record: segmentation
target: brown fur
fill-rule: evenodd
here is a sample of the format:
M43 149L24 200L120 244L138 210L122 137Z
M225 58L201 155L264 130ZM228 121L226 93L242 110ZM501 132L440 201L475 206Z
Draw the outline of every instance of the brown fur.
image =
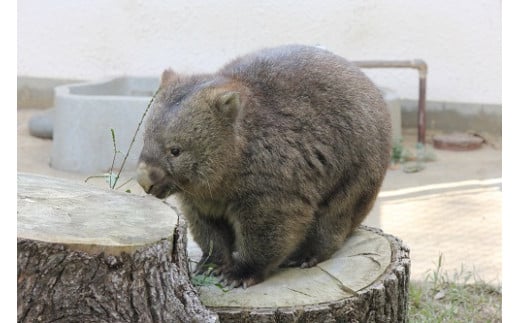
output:
M361 223L371 208L381 186L390 158L391 136L390 116L380 92L360 70L346 60L327 51L313 47L293 45L263 50L235 59L213 75L180 76L169 70L164 72L160 89L146 127L137 179L147 192L161 198L177 192L193 235L209 262L215 264L229 284L246 286L260 282L281 265L308 267L329 258L344 242L353 229Z

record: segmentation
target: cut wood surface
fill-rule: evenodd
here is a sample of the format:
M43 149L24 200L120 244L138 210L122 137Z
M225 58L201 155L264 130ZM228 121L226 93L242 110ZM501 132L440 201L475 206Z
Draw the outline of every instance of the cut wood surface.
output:
M97 188L90 185L55 178L19 173L18 181L18 322L216 322L218 318L202 305L190 281L186 248L187 242L186 225L175 210L157 199Z
M150 196L137 196L122 192L99 189L87 184L72 182L55 178L24 174L18 174L18 238L23 238L73 246L77 249L85 249L91 251L102 251L108 254L119 254L124 251L129 252L147 245L155 243L162 239L171 239L174 229L177 225L178 216L169 206Z

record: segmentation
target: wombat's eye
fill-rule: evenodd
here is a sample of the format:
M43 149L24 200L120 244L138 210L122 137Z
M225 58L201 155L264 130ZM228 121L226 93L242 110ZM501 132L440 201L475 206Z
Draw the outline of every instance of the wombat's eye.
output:
M175 157L179 156L181 152L181 150L179 148L175 147L173 148L171 148L170 151L171 155Z

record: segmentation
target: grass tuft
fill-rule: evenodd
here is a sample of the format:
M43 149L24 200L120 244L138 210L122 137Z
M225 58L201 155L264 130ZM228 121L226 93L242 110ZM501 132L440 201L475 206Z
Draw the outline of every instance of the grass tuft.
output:
M473 271L468 270L462 267L451 274L443 269L443 258L441 254L437 261L435 269L429 271L423 281L414 281L410 282L409 301L409 322L502 322L501 308L502 298L501 287L492 285L485 282Z

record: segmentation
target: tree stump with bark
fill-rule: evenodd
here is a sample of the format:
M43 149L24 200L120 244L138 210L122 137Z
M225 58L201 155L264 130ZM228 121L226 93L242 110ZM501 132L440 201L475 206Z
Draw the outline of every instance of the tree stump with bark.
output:
M244 289L224 290L217 285L203 284L199 287L200 297L204 305L218 314L221 322L378 322L406 322L410 271L409 249L398 239L377 229L362 226L353 233L342 248L329 259L311 268L304 269L296 268L287 268L281 269L263 283Z
M211 282L211 277L195 288L189 274L189 256L196 260L198 248L190 248L190 255L186 250L188 234L182 217L175 208L152 197L146 197L97 188L89 185L53 178L28 174L18 174L18 322L364 322L406 322L410 266L409 251L399 239L372 228L360 227L332 258L308 269L281 269L262 283L245 289L224 290Z
M18 174L18 315L18 322L217 322L217 316L202 305L190 281L188 261L186 250L187 240L186 227L183 221L172 208L156 199L102 189L54 178L25 174Z

